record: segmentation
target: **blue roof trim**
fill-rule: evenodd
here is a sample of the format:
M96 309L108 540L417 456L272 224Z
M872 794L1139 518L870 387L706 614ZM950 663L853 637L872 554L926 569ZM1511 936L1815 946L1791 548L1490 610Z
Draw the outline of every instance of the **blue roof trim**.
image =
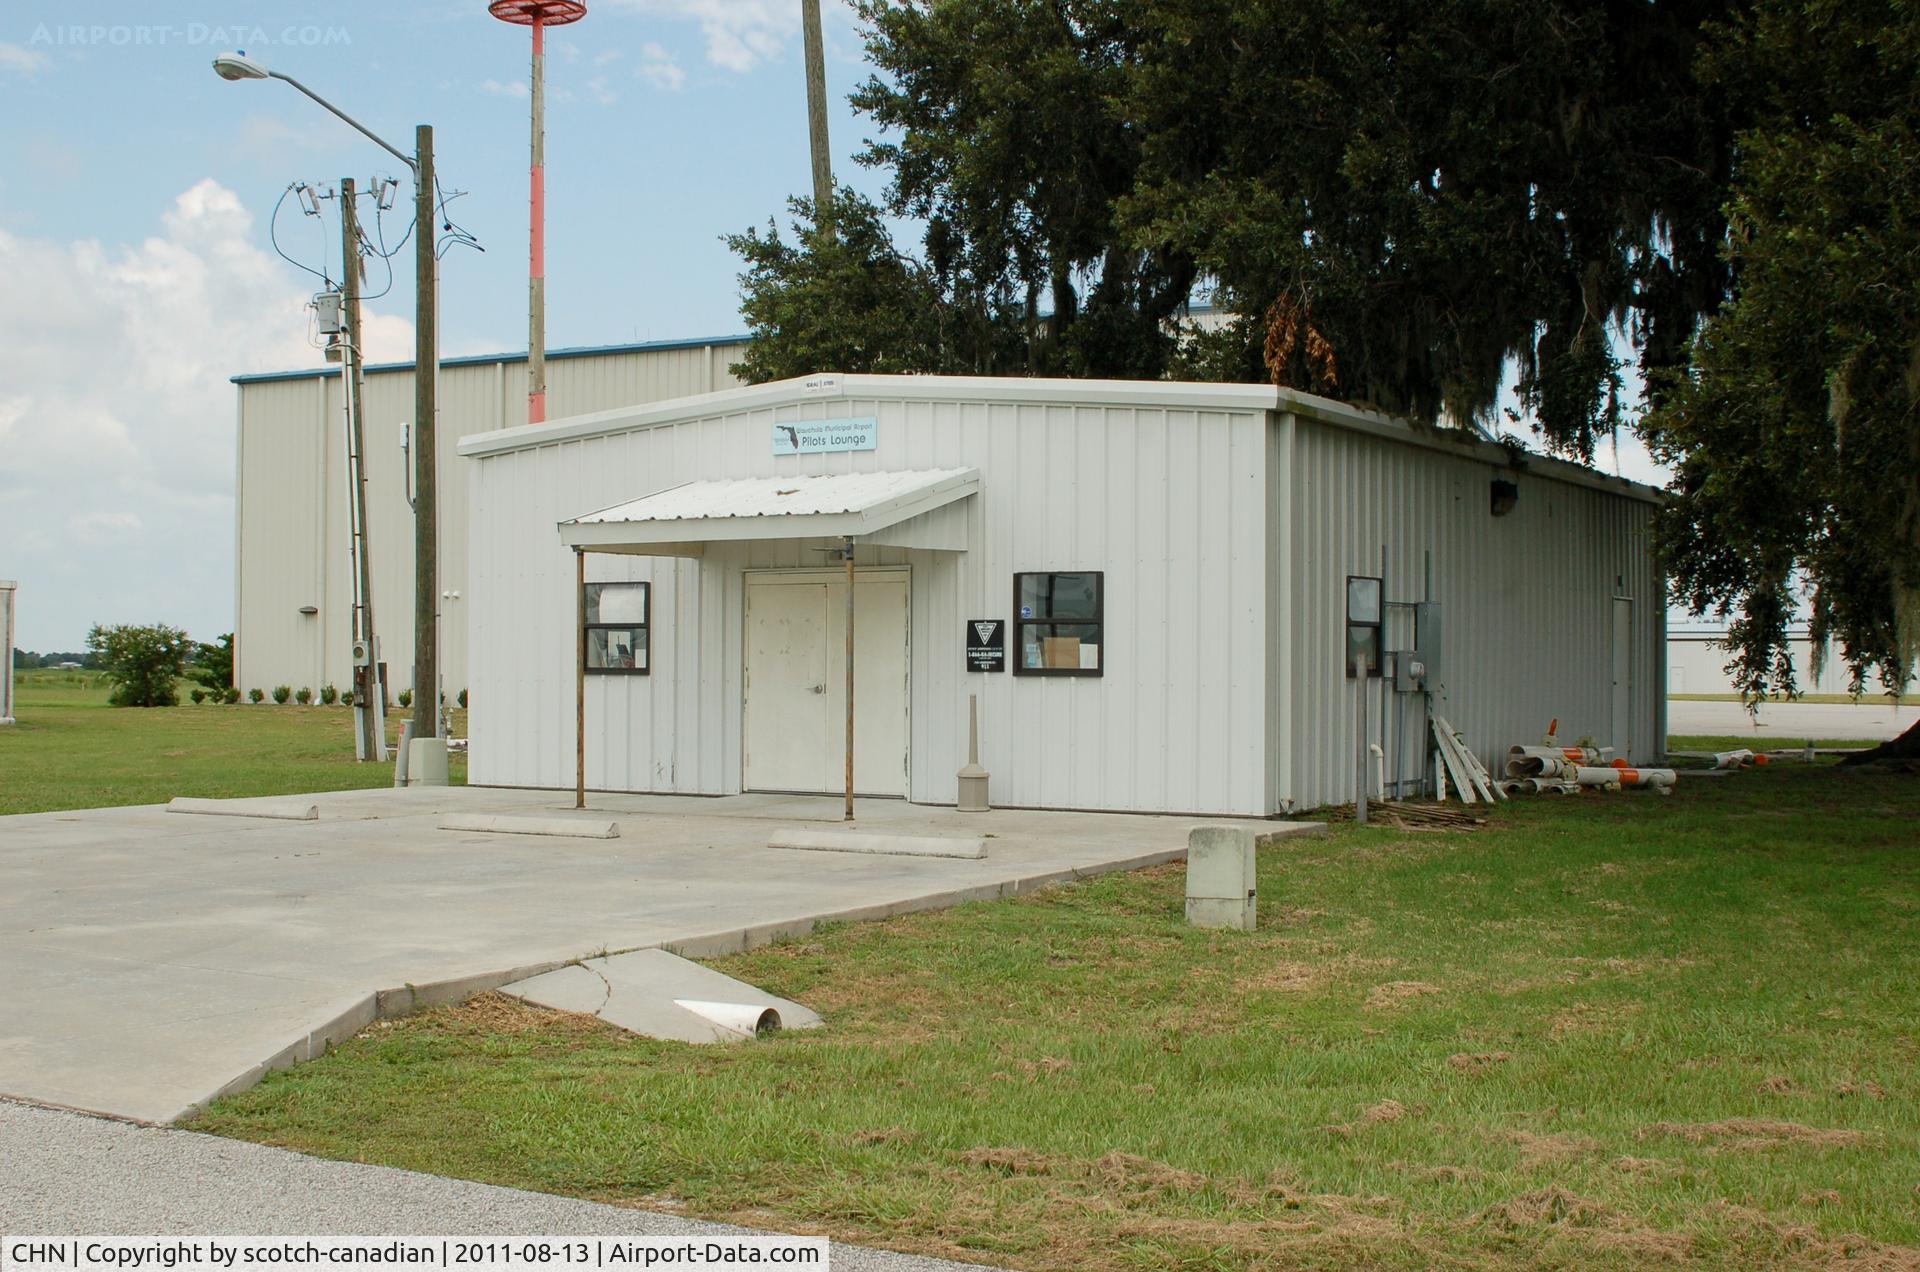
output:
M712 337L592 346L567 347L547 351L548 360L631 353L662 352L711 346L750 343L751 336L743 334ZM341 372L338 366L290 371L254 373L230 376L233 384L250 384L336 376ZM442 359L441 368L525 362L528 355L524 352L474 355ZM364 373L369 374L414 370L414 361L368 364Z

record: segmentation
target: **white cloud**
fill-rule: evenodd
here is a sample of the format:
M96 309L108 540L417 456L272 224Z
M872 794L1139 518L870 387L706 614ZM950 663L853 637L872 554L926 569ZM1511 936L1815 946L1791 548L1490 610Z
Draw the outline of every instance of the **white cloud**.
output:
M733 72L749 72L764 62L780 59L788 45L798 41L800 34L800 5L797 0L612 0L613 6L649 19L697 23L706 41L706 57L711 63ZM846 25L851 20L846 5L830 3L823 6L823 26Z
M592 64L596 67L604 67L620 59L623 55L622 50L615 48L609 48L597 54L592 60Z
M40 649L77 647L92 622L170 622L207 639L231 627L235 391L227 377L240 372L320 365L319 353L307 343L309 287L254 241L255 220L232 191L206 179L183 192L165 212L155 233L131 245L21 237L0 231L0 268L20 302L0 307L0 567L20 581L20 644ZM413 328L400 317L375 311L365 321L371 357L410 357Z
M491 78L481 82L479 86L482 92L492 95L524 100L529 99L532 94L529 85L523 81L502 82Z
M45 54L12 43L0 41L0 74L8 73L33 74L46 67L48 60Z
M657 42L649 42L642 47L640 61L635 70L636 77L644 79L655 88L667 92L679 92L686 85L686 73L678 64L677 58Z
M617 100L617 94L612 91L608 79L604 76L596 76L589 79L586 83L586 89L596 102L602 106L613 105Z

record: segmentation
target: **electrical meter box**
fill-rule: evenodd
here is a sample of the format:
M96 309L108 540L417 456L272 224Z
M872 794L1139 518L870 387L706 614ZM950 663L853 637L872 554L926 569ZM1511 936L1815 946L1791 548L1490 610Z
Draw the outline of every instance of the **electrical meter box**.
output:
M1420 602L1415 604L1415 627L1413 659L1424 665L1421 688L1429 692L1440 692L1444 687L1443 640L1442 635L1442 606L1436 602Z

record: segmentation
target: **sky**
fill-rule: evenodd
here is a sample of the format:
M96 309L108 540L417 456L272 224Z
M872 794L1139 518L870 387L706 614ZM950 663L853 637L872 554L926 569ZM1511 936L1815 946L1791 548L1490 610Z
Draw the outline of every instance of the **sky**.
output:
M410 193L403 165L281 81L222 82L209 66L214 55L237 48L328 98L405 152L418 122L434 125L438 173L452 215L486 250L450 247L442 265L441 349L446 357L526 348L528 33L490 18L484 0L203 3L199 0L74 0L0 8L0 286L0 577L19 580L17 644L37 651L80 649L93 623L167 622L207 641L232 628L235 374L324 365L308 337L307 302L320 281L299 266L338 275L338 221L274 205L290 183L400 177L399 201L384 223L390 244L405 229ZM811 189L798 0L592 0L584 21L548 35L548 347L740 333L738 263L720 237L785 215L785 199ZM876 196L885 178L852 162L873 130L844 100L867 75L858 26L842 0L824 2L835 176ZM392 290L367 305L366 345L373 361L412 358L412 271L405 251ZM1659 475L1631 438L1598 466L1644 479ZM386 285L377 261L368 288Z

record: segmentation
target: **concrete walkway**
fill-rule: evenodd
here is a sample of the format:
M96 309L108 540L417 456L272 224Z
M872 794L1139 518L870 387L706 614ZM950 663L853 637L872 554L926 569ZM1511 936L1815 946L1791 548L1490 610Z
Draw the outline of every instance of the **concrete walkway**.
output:
M1762 705L1756 718L1737 702L1668 700L1669 733L1681 735L1729 735L1753 739L1753 745L1798 746L1807 739L1884 741L1898 736L1920 719L1915 705L1910 702L1896 708L1883 700L1867 700L1858 704L1770 703Z
M660 1213L617 1207L374 1166L322 1160L282 1150L180 1131L149 1128L0 1101L0 1235L445 1235L656 1236L698 1239L753 1231ZM968 1265L833 1243L830 1264L844 1272L957 1272Z
M837 800L754 796L727 798L594 796L594 810L618 818L619 838L591 840L437 830L445 812L551 816L570 812L570 797L549 792L445 788L318 794L319 820L294 822L183 815L147 807L0 818L0 1094L151 1122L171 1122L257 1081L267 1069L310 1058L379 1017L453 1000L599 953L666 945L695 958L764 943L828 919L870 918L1024 891L1055 881L1177 859L1196 819L1003 811L974 816L880 799L862 802L860 827L911 835L991 835L985 860L769 850L765 842L777 827L839 819Z

